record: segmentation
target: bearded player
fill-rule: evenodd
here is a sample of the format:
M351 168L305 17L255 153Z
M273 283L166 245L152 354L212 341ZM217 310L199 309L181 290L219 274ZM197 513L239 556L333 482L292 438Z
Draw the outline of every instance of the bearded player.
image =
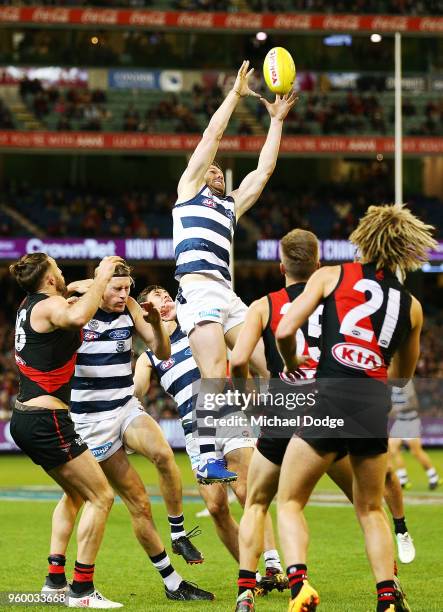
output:
M276 98L274 103L261 99L270 116L270 127L255 170L247 175L236 190L226 195L224 174L214 161L220 142L231 116L241 99L247 96L260 97L249 89L249 79L253 70L248 71L249 62L245 61L241 66L234 84L221 105L212 117L178 184L178 198L173 210L173 231L176 266L175 278L181 283L177 297L177 315L182 331L188 335L191 348L202 378L201 394L196 405L204 410L203 394L222 391L225 383L227 367L226 347L233 348L248 308L233 291L230 270L230 253L236 224L242 215L255 204L274 170L279 150L284 119L297 100L295 93ZM235 480L236 474L226 469L222 460L218 459L215 446L215 429L207 428L205 435L200 437L200 464L196 472L197 479L202 483L225 482ZM268 375L261 345L253 352L252 359L254 369L262 376Z

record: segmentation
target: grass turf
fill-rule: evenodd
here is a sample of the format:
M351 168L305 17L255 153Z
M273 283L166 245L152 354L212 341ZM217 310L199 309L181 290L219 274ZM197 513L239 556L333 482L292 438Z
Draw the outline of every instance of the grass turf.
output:
M116 504L111 512L104 540L97 562L96 583L106 596L124 603L127 610L155 612L177 610L228 612L234 608L237 571L235 563L217 539L210 518L196 519L194 514L203 507L200 501L185 503L188 529L198 522L204 532L196 541L207 558L202 566L189 567L178 557L171 555L175 568L187 579L216 594L216 602L176 603L165 599L161 583L145 554L134 538L126 509L122 504ZM311 581L319 591L322 601L320 608L326 612L374 612L374 585L364 552L363 540L351 507L309 506L306 513L311 532L311 541L309 563ZM2 568L0 575L0 591L39 591L45 574L51 515L55 502L32 501L18 502L0 501L0 523L3 527L0 545ZM420 504L413 494L426 490L426 478L420 467L407 458L414 489L407 493L407 520L417 548L417 558L413 564L401 567L401 577L414 612L442 612L443 576L438 569L441 564L441 543L443 539L442 498L438 491L432 496L441 504L430 505ZM48 485L53 482L24 456L0 456L0 487L6 488L31 485ZM257 610L266 612L287 610L288 595L273 593L266 598L257 600ZM156 523L170 553L168 524L163 504L157 503L152 506ZM135 456L132 460L148 485L156 483L155 472L146 460ZM177 459L182 469L184 486L192 486L194 482L185 455L178 455ZM437 468L443 471L443 452L433 452L432 456ZM75 558L75 541L68 550L68 566L71 571ZM319 484L319 490L330 491L335 488L327 479ZM241 514L241 508L236 503L231 508L238 519ZM32 606L34 610L48 610L43 606Z

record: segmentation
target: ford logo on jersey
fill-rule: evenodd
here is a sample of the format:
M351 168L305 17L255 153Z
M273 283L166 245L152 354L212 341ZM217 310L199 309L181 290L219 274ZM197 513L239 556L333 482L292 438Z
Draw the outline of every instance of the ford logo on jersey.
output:
M162 371L165 371L170 368L175 364L175 359L171 357L167 360L163 361L159 366Z
M125 329L118 329L109 332L109 337L112 339L117 340L121 340L126 339L130 337L131 333L129 330Z
M111 448L113 443L111 441L92 449L90 449L95 458L98 458L106 454L109 449Z
M369 348L349 343L338 343L332 347L332 354L336 361L344 365L355 369L366 370L374 370L383 366L384 364L381 356Z

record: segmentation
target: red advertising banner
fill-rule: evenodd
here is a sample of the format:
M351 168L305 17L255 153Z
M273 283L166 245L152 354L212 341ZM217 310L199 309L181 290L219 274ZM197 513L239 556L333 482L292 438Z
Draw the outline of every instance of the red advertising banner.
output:
M53 132L0 130L0 149L51 150L98 152L167 153L181 151L185 152L192 151L200 140L200 135L172 134L111 133L83 132ZM353 136L284 136L281 145L281 154L291 155L302 154L322 155L339 154L371 156L379 154L394 154L394 137ZM218 150L235 154L257 153L264 143L264 136L224 136ZM443 137L438 138L406 137L402 140L405 155L443 155Z
M48 26L54 25L115 27L166 28L197 30L225 30L250 31L265 30L269 31L308 32L312 31L353 32L397 32L420 34L441 34L443 30L443 16L412 17L392 15L354 15L340 14L336 15L276 13L222 13L184 12L95 8L73 8L40 6L28 7L0 6L0 23L11 24L44 24Z

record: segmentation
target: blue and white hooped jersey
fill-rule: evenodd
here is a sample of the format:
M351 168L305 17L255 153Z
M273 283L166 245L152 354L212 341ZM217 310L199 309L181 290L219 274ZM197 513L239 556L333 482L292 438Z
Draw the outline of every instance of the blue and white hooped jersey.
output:
M78 350L75 372L72 382L70 409L73 414L81 414L96 415L99 419L101 413L119 408L133 397L134 389L131 359L134 323L128 308L122 313L108 313L99 309L83 329L83 341L81 346Z
M183 275L191 273L202 273L231 283L231 276L229 271L231 246L236 223L234 199L230 196L222 197L214 195L208 187L204 186L196 196L188 201L176 203L173 210L173 240L176 264L175 278L179 280Z
M162 387L176 402L181 419L185 434L192 433L192 417L193 401L197 398L198 391L195 387L193 390L193 383L200 380L200 373L192 354L188 339L179 326L170 337L171 345L171 355L169 359L165 360L160 360L148 349L146 353L153 367L157 373Z

